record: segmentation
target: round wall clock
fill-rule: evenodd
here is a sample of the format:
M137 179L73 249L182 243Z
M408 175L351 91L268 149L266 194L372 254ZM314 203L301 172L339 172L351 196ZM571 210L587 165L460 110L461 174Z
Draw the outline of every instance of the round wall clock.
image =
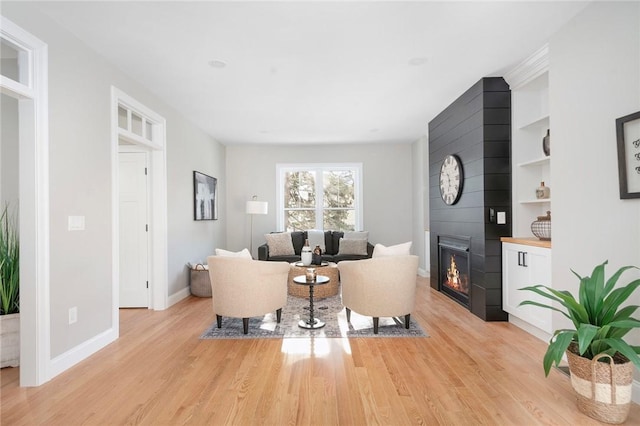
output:
M443 201L448 205L453 205L458 201L462 193L463 173L461 161L456 155L447 155L442 164L440 171L440 190Z

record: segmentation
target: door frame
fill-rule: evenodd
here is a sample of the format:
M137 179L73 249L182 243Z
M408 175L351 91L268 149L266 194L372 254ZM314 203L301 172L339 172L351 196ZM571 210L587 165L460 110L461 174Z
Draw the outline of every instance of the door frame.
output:
M150 154L149 150L135 145L119 145L118 160L120 160L120 154L127 153L140 153L145 154L145 164L149 174L151 173ZM146 214L146 223L150 225L150 208L151 204L150 187L150 180L148 177L145 184L146 188L145 193L147 209ZM146 246L147 256L147 279L150 280L152 269L150 266L151 253L152 247L151 242L150 233L147 233L147 242ZM148 288L146 304L145 308L151 308L152 293L150 288ZM120 301L118 298L118 306L120 309ZM119 197L117 201L121 201ZM120 258L118 256L118 263Z
M149 222L150 228L149 243L151 248L149 252L150 284L150 302L149 309L158 310L165 310L168 306L168 277L167 210L166 147L166 121L163 117L114 86L111 86L111 130L112 198L112 326L119 337L119 187L119 173L118 168L120 147L119 143L120 137L139 149L148 151L149 157L150 181L149 202ZM120 105L153 122L154 135L153 140L147 140L120 129L118 123L118 109Z
M0 30L2 38L23 49L21 62L19 82L0 75L0 91L18 100L19 116L19 191L20 267L20 386L39 386L50 379L52 366L50 352L49 227L49 137L48 114L48 45L4 17L0 15Z

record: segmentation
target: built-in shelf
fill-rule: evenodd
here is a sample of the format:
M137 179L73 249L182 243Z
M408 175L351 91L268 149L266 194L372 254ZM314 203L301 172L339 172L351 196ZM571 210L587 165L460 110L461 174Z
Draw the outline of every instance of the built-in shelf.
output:
M523 204L536 204L551 203L551 198L548 198L544 199L532 199L520 200L519 202Z
M537 159L532 160L523 162L518 164L517 166L520 167L525 167L542 165L551 163L550 162L550 158L551 157L547 156L546 157L542 157Z
M519 130L529 130L540 127L548 128L549 126L549 115L546 115L542 116L527 122L519 126Z

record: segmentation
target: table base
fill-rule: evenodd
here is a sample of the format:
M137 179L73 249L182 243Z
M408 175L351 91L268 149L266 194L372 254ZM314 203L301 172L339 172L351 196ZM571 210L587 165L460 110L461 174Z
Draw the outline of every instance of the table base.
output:
M309 320L300 320L298 324L299 328L310 329L316 329L321 328L325 326L325 322L322 321L316 318L314 318L313 323L310 323Z

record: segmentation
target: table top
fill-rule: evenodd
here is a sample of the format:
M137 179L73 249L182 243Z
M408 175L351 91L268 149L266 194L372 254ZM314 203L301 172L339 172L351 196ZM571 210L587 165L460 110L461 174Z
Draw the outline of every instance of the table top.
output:
M330 282L330 278L326 276L322 275L317 275L315 281L307 281L306 276L304 275L294 276L293 280L296 284L305 285L319 285L326 284Z

